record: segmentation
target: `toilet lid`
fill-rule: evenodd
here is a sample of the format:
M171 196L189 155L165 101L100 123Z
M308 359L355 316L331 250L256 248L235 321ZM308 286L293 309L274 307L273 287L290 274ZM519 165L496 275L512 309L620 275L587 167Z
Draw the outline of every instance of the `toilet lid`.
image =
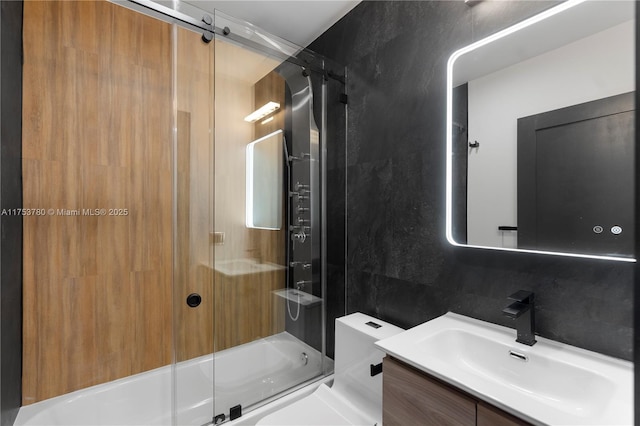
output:
M318 426L351 425L361 425L372 426L376 423L371 417L366 415L352 405L347 401L337 395L326 385L322 384L314 393L292 404L262 418L256 425L261 426Z

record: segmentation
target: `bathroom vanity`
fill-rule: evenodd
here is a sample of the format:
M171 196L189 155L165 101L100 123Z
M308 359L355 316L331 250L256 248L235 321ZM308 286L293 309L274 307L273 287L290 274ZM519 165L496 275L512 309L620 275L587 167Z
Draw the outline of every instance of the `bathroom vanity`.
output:
M430 375L416 369L392 357L387 356L383 363L383 424L388 425L431 424L470 426L521 426L530 424L474 397Z
M375 345L387 354L383 366L383 409L385 425L406 424L476 425L623 425L633 425L633 363L536 336L538 341L532 346L516 342L516 330L449 312L444 315L389 338L378 341Z

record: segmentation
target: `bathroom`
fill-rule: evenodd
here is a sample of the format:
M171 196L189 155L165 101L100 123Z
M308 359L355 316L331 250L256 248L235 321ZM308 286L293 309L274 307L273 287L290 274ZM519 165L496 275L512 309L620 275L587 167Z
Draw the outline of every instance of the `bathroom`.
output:
M553 1L476 1L367 1L351 5L352 9L308 45L309 49L337 65L325 66L339 78L327 81L325 130L321 113L316 113L315 124L325 137L326 238L322 286L304 291L323 299L325 322L304 337L324 336L326 358L320 357L322 375L329 372L334 354L334 319L357 311L406 329L451 312L511 328L515 336L514 322L501 313L509 296L522 289L536 293L536 331L539 336L626 361L634 361L634 262L457 247L447 241L447 145L447 61L458 50L559 4ZM169 280L163 283L161 298L152 287L149 293L128 295L135 318L112 317L114 327L126 328L142 322L143 327L123 342L114 336L112 354L128 350L133 358L144 353L148 359L136 361L164 365L210 352L209 345L226 343L209 341L207 336L224 336L223 320L243 313L211 309L212 297L201 289L177 289ZM54 248L27 259L27 241L36 247L45 241L28 234L27 219L2 215L0 306L0 407L2 425L13 425L24 400L24 375L36 384L45 382L56 366L34 372L23 365L24 354L40 354L45 348L23 350L23 316L41 309L40 324L46 327L50 307L37 304L23 288L35 262L66 262ZM190 110L206 145L211 122L225 125L224 107L239 97L208 91L222 87L217 80L241 71L225 52L201 41L202 33L189 34L194 43L184 42L178 29L164 41L166 81L160 78L159 96L172 97L172 90L199 86L177 102L209 102L207 109ZM22 91L40 80L21 80L22 3L2 2L1 48L2 56L2 154L0 168L2 183L1 209L23 207L23 186L29 185L21 165L28 122L22 116ZM210 191L212 164L224 168L224 158L206 149L193 157L202 186L191 186L191 192L201 191L202 210L192 209L191 230L204 226L207 240L201 241L196 231L185 244L202 244L204 256L220 256L220 249L232 246L208 244L222 237L232 242L233 230L217 228L225 217L212 216L210 192L224 202L233 198L219 189ZM150 251L159 241L171 245L172 219L171 200L143 189L138 198L141 204L164 209L163 221L145 230L169 232L147 242ZM181 263L160 253L134 260L157 264L156 277L174 276ZM68 255L79 263L67 263L68 268L101 270L95 258L59 241ZM100 152L104 165L114 161L124 167L130 158L117 147ZM122 205L101 205L98 197L96 204L28 205L34 208L127 208ZM42 182L83 181L79 176L64 176L65 167L40 177ZM165 384L179 395L188 384L177 369ZM60 306L61 315L68 309L93 321L91 305ZM64 354L70 365L86 363L92 354L80 351ZM267 249L255 254L256 245L238 248L244 258L267 257ZM118 218L108 218L103 238L120 233ZM122 34L136 20L123 20L104 34ZM98 47L100 40L93 36L62 41ZM199 293L203 304L193 309L183 303L190 293ZM50 42L44 27L31 28L32 39ZM172 120L170 109L146 119L158 123ZM124 360L114 357L99 365L102 374ZM157 62L157 54L139 49L140 61ZM146 28L120 41L132 44L152 29ZM291 303L280 310L284 318L291 313L302 304ZM155 320L157 312L172 312L176 319ZM69 37L64 24L54 25L62 38ZM170 197L175 181L161 181ZM185 353L172 358L181 338ZM117 178L105 169L103 184ZM170 171L170 157L156 158ZM141 178L150 183L160 179L152 173ZM60 78L69 74L62 68L52 70ZM88 188L97 198L104 187ZM211 235L208 220L216 220L215 232ZM96 97L79 91L76 99ZM95 331L79 326L79 331L90 334ZM489 143L479 138L480 151ZM153 97L144 100L149 106L156 103ZM242 136L245 144L258 139ZM127 96L126 90L108 96ZM184 58L172 64L172 55ZM283 263L275 257L264 262ZM216 33L214 44L225 35ZM207 50L201 55L188 49ZM51 151L48 156L67 154ZM181 424L178 417L168 423ZM82 138L97 137L87 132ZM130 194L113 194L116 199ZM124 262L116 256L111 262Z

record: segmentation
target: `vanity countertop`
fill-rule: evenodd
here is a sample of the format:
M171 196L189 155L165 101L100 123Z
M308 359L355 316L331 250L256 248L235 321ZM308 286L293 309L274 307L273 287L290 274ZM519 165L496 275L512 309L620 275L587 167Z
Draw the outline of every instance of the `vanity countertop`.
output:
M534 424L545 425L633 425L633 363L536 336L538 342L531 347L515 342L516 330L449 312L444 315L389 338L378 341L375 345L387 354L519 417Z

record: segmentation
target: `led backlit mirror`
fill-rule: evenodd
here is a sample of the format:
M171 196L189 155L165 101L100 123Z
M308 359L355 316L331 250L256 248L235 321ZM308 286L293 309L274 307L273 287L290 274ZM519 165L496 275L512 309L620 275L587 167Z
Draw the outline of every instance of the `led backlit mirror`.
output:
M447 82L447 239L454 245L491 249L529 252L634 262L634 240L635 44L634 1L583 1L569 0L536 16L457 51L449 58Z
M279 230L282 224L283 188L283 133L281 129L275 132L258 139L248 144L246 148L246 227L253 228Z

